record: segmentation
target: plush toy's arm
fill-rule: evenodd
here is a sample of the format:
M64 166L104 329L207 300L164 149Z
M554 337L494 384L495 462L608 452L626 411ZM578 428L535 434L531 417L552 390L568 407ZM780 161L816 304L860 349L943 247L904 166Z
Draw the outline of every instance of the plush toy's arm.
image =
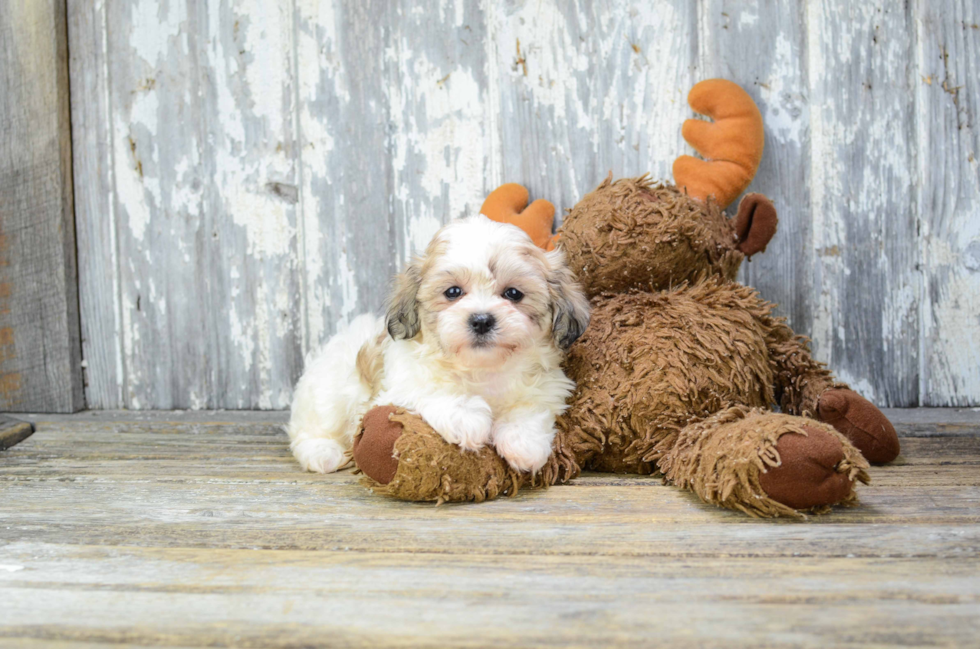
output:
M495 221L515 225L525 231L537 246L547 250L554 249L557 235L551 236L555 209L553 204L546 200L539 199L528 205L529 195L526 188L516 183L509 183L500 186L489 195L481 208L480 213Z
M878 408L866 399L835 379L826 366L813 358L806 338L797 335L780 319L770 318L767 345L774 375L776 399L785 413L811 417L831 425L851 441L871 463L881 464L893 461L900 451L900 445L895 428Z
M473 452L461 452L459 447L446 441L419 416L389 405L375 407L363 416L359 433L354 437L352 454L357 467L366 477L375 491L401 500L446 502L490 500L502 495L514 496L520 488L539 488L566 482L578 476L580 471L575 455L562 430L553 440L553 453L543 468L533 475L513 470L490 445Z
M767 345L775 382L774 389L776 399L784 413L802 416L814 416L821 395L827 390L833 388L848 388L845 384L837 382L830 371L821 363L812 358L807 338L795 334L780 318L767 318L769 331L767 338Z

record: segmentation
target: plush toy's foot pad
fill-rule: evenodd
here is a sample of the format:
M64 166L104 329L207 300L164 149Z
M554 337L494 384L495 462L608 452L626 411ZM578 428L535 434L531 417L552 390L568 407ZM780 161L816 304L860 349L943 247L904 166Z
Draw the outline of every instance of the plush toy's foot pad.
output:
M845 457L841 442L838 437L820 428L804 425L805 436L797 433L786 433L780 436L774 448L781 459L779 466L771 467L759 476L760 485L769 497L778 502L798 510L805 510L828 506L845 501L852 491L853 483L848 472L840 470L844 463Z
M355 438L353 444L353 457L358 468L366 475L380 484L387 485L395 476L399 463L394 454L395 443L403 433L403 424L390 420L389 416L398 409L393 406L378 406L367 412L362 420L360 432Z
M848 439L864 456L872 464L882 464L890 462L896 458L900 451L900 445L895 428L879 409L860 395L849 389L836 388L828 390L821 395L817 407L817 419L832 426Z

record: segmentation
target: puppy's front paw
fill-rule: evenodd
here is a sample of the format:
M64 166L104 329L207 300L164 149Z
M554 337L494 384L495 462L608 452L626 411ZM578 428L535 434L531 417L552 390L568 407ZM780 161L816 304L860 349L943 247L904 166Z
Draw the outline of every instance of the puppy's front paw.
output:
M343 467L348 461L345 448L338 442L332 439L314 438L295 439L291 445L294 455L304 470L319 473L331 473Z
M456 399L440 407L433 404L419 413L447 442L457 445L466 450L475 451L486 445L490 440L492 428L492 419L490 407L485 400L479 397L465 397Z
M547 427L543 427L541 422L532 420L523 420L498 422L493 433L494 445L498 453L513 468L518 471L535 473L546 463L552 452L552 442L554 435L554 430L549 421Z

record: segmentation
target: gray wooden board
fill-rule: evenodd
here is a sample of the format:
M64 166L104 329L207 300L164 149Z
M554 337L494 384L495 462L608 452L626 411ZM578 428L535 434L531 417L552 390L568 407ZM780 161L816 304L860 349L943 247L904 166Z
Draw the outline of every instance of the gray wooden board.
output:
M33 2L0 2L0 207L0 411L25 411L74 412L84 407L72 199L72 177L66 30L63 4L53 0Z
M763 116L766 142L764 157L750 189L768 195L778 207L779 221L777 234L765 252L744 263L740 279L756 288L769 300L779 304L779 312L799 334L809 335L813 330L816 305L812 291L814 264L810 179L810 78L807 51L807 15L804 3L767 0L753 10L746 9L746 3L723 0L708 0L699 4L699 68L703 76L736 79L756 102Z
M921 2L914 3L917 33L915 95L920 117L917 123L920 235L917 239L923 274L921 329L919 343L922 365L920 392L922 404L976 405L980 400L980 264L980 3L972 1Z
M114 175L112 165L110 106L108 94L108 71L106 65L95 65L94 52L103 52L107 46L105 3L67 3L69 50L69 66L72 98L71 105L73 170L80 182L74 189L74 201L77 220L79 307L86 367L84 373L89 407L99 407L106 399L122 405L125 388L125 368L122 362L123 347L119 287Z
M908 74L913 58L914 24L905 5L888 1L854 3L843 1L808 4L809 56L811 71L811 141L810 182L814 236L811 243L815 261L813 296L816 311L811 333L816 348L843 380L878 403L912 405L918 403L919 349L909 341L918 340L916 216L913 188L913 149L912 80Z
M5 450L28 438L34 431L34 426L29 422L16 419L0 414L0 450Z
M0 458L0 646L275 646L636 646L652 639L673 646L803 646L970 645L980 631L980 418L976 411L888 411L904 433L902 457L893 465L872 469L872 485L861 488L861 505L802 521L762 521L709 506L650 477L589 474L568 485L487 503L441 506L395 502L373 494L349 471L325 476L303 473L289 455L279 413L83 413L72 416L31 416L39 431ZM941 435L942 425L959 434Z
M391 276L447 220L477 211L485 193L501 182L517 180L564 211L607 174L668 176L673 157L690 151L680 136L688 89L699 79L721 75L742 84L759 104L766 122L767 150L753 189L772 195L781 213L781 229L767 252L746 265L742 277L775 302L797 331L813 338L816 355L879 405L980 405L980 191L977 124L980 0L899 3L678 1L628 2L344 2L340 0L284 0L259 4L145 0L69 1L81 305L89 405L99 408L285 408L305 356L353 316L380 308Z

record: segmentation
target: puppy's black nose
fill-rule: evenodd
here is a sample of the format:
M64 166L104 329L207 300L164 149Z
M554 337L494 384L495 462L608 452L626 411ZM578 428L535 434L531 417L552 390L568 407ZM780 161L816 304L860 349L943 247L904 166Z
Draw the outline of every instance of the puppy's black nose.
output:
M472 330L479 335L484 335L492 331L496 323L495 317L488 313L476 313L471 315L468 322Z

